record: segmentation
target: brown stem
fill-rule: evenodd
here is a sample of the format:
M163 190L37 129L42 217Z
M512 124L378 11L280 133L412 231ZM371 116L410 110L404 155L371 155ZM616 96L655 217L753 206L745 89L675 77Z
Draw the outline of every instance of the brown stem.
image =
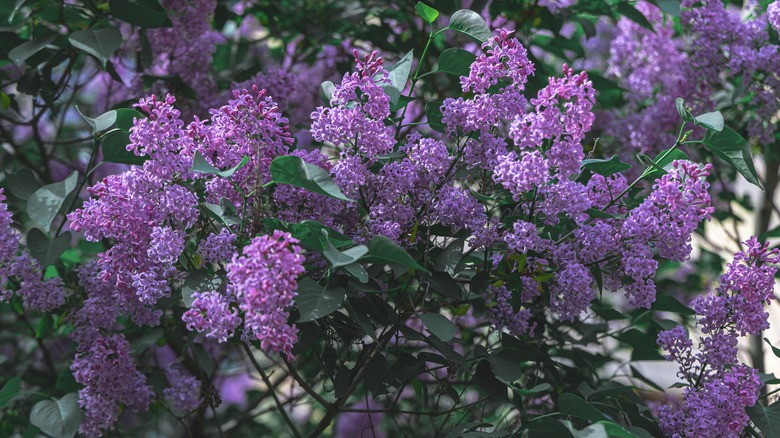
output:
M324 416L318 424L316 428L308 437L313 438L319 437L329 426L337 414L341 411L342 407L349 397L357 388L366 370L365 366L375 355L384 350L391 339L396 332L398 327L405 318L399 317L399 322L386 332L382 334L377 342L362 350L361 354L358 358L350 378L351 384L346 391L344 395L331 404Z
M282 402L279 399L268 376L256 360L250 348L246 343L242 343L243 348L253 365L260 375L262 379L271 391L271 395L275 403L280 414L292 433L297 438L303 438L303 436L292 421L285 409Z

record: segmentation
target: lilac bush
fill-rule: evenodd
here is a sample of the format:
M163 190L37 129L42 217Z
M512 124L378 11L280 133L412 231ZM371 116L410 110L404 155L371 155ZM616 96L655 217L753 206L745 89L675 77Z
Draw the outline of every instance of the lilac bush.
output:
M397 4L376 15L399 35L386 43L412 45L403 36L422 28L422 45L398 58L383 45L348 40L354 66L339 79L332 75L344 58L287 60L310 41L281 31L269 45L280 49L284 66L234 77L214 73L210 61L238 55L224 38L242 39L276 29L270 14L242 15L245 11L282 6L259 1L225 5L217 1L129 3L114 0L105 4L123 23L88 27L105 42L117 34L131 36L106 54L70 35L111 76L131 77L126 93L146 95L95 117L81 115L92 130L88 160L71 176L38 182L40 169L14 173L0 193L0 315L29 331L28 349L0 391L0 413L10 419L1 432L94 437L169 433L191 436L565 436L759 436L776 426L762 413L765 385L777 379L739 361L738 338L766 331L779 254L762 236L749 238L710 293L675 295L666 285L671 267L690 267L697 239L712 218L723 218L712 195L724 173L737 172L760 188L749 141L770 142L774 110L775 5L760 6L745 20L720 2L684 2L676 19L653 1L587 7L577 2L540 2L524 9L534 19L513 21L497 1L480 12L500 27L492 31L479 12L416 4L413 15ZM575 44L600 13L618 20L605 74L579 70ZM682 394L669 395L625 360L666 360L677 363ZM738 75L751 95L746 123L714 110L718 90L732 86ZM625 101L611 108L603 102L609 77L625 88ZM619 155L601 156L597 136L603 133L625 143ZM153 23L127 14L126 5L143 6ZM112 160L124 166L96 177L95 170ZM543 19L562 23L529 37ZM628 163L620 159L628 149L641 152ZM676 402L658 406L657 397L676 397ZM318 89L301 89L329 78Z

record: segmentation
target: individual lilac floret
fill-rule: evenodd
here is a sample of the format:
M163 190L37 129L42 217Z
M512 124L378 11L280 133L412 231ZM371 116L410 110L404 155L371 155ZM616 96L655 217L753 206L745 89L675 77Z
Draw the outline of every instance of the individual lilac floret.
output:
M304 271L303 263L304 259L296 240L290 234L276 230L273 234L253 238L243 250L243 256L235 255L231 263L227 265L228 291L236 296L240 308L244 313L244 326L247 340L259 340L262 350L285 354L291 358L293 345L297 338L295 325L288 325L289 314L288 309L292 306L297 287L297 279Z
M87 411L80 427L80 433L90 437L98 437L115 423L123 406L136 412L146 410L153 396L152 390L146 383L146 377L136 369L135 362L131 354L129 344L121 334L98 338L86 353L77 355L71 367L75 380L85 387L79 391L79 405Z
M166 368L165 373L169 383L171 386L163 390L163 395L164 399L174 414L185 416L194 412L202 404L203 400L201 396L201 384L200 380L181 369L181 367L173 365Z
M198 248L198 253L201 257L203 263L216 263L228 260L235 252L235 247L234 243L236 236L228 228L223 228L216 234L212 233L205 239L201 242Z
M241 319L238 315L238 310L230 307L230 301L225 295L215 291L207 292L196 292L192 295L194 300L190 308L184 314L182 318L188 330L201 333L205 332L205 336L216 339L220 343L225 342L228 338L232 337L236 327L240 324Z

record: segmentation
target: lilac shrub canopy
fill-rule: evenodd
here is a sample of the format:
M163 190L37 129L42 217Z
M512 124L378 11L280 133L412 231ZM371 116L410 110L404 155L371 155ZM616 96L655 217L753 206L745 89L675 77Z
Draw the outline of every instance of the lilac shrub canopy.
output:
M0 374L0 435L98 436L160 434L196 436L618 436L723 437L769 436L778 425L768 385L780 382L756 359L743 364L739 339L767 331L780 252L765 239L779 235L769 227L777 178L772 173L777 101L779 3L746 5L744 11L719 1L669 2L475 2L469 7L365 3L361 23L354 23L353 4L199 0L122 0L61 8L93 20L44 16L40 35L29 20L48 0L19 4L22 21L7 17L20 41L1 66L0 127L11 164L0 190L0 320L19 331L11 354L0 344L9 372ZM707 235L713 225L740 220L731 204L749 204L728 191L740 177L765 190L756 237L729 236L741 247L724 269ZM679 391L666 391L634 366L635 360L675 362ZM71 140L66 120L75 113L92 128L86 139ZM59 82L62 91L31 91L44 73ZM68 66L58 71L40 56L56 47ZM334 24L310 19L330 11L344 14ZM59 146L88 145L74 159ZM90 104L75 105L85 94L95 97Z

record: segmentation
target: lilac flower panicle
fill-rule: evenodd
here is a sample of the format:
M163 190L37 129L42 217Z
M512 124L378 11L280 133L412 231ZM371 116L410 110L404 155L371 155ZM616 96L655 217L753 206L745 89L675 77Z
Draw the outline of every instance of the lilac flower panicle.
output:
M774 1L768 5L767 10L767 18L769 23L776 31L780 32L780 2Z
M47 279L43 279L43 273L39 262L30 256L28 252L22 252L13 262L9 274L17 278L19 285L18 293L22 299L23 304L26 308L48 312L64 304L66 296L66 290L64 286L63 281L60 277L54 277Z
M200 380L184 371L181 367L173 365L166 368L165 373L169 383L170 387L163 389L163 397L170 407L173 412L179 415L187 415L193 413L202 404L203 400L201 397L201 384Z
M85 387L79 391L79 404L86 412L80 427L80 433L90 437L98 437L118 420L121 405L136 412L146 410L153 396L152 390L146 383L146 377L138 371L130 352L130 345L121 333L109 336L97 338L88 351L77 355L71 367L75 380Z
M505 29L499 29L494 36L482 44L483 54L479 55L470 68L469 76L461 77L461 83L464 92L485 93L490 87L498 84L500 79L510 79L515 87L522 90L530 75L534 74L534 65L528 58L526 49L514 38L510 38L512 31Z
M292 306L297 287L297 279L304 271L303 264L304 258L296 241L290 234L276 230L273 234L253 238L243 250L243 255L234 255L232 262L227 265L228 291L236 297L240 308L244 312L244 329L248 340L258 340L264 350L279 353L292 357L292 347L297 338L295 325L288 325L289 314L288 309Z
M213 233L201 242L198 248L198 253L201 257L203 263L216 263L229 260L235 252L235 247L234 243L236 236L229 229L225 228L216 233Z
M738 337L747 333L756 334L769 327L767 314L762 305L774 297L774 276L777 269L774 265L780 262L780 250L770 250L768 244L760 244L754 236L744 242L747 249L737 253L720 280L720 284L714 293L694 299L693 306L699 316L697 323L702 333L697 352L693 347L693 342L683 327L661 332L657 341L666 352L666 359L679 364L678 376L690 385L684 390L682 406L669 405L659 408L658 415L662 431L671 436L707 436L733 438L741 436L749 420L744 408L755 405L763 384L756 370L738 363L737 352Z
M390 115L389 98L381 86L388 74L383 67L383 60L376 51L361 58L354 52L357 69L355 73L345 73L341 83L334 88L329 108L320 107L312 114L311 133L317 141L329 142L338 145L352 145L362 154L372 161L375 156L391 152L395 143L391 127L385 127L384 119Z
M495 306L491 308L491 320L494 326L499 329L505 329L514 336L533 335L537 323L531 320L532 316L529 309L522 309L514 310L512 304L512 291L503 286L499 287L491 286L484 297L487 302L495 301Z
M192 297L194 300L190 308L183 314L182 321L185 323L188 330L204 333L206 337L215 339L221 343L232 337L235 330L241 322L237 309L231 307L231 303L227 296L215 291L209 291L207 292L195 292Z

